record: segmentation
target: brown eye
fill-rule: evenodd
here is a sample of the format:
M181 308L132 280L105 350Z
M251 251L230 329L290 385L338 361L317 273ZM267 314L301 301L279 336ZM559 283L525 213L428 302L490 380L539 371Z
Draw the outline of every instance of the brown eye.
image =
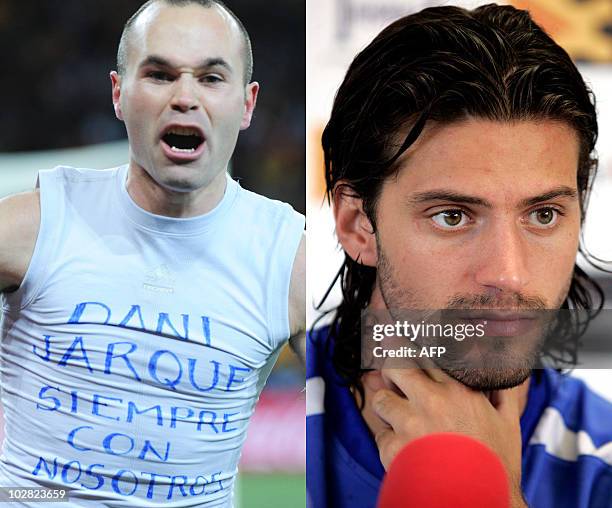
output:
M534 211L530 213L530 221L533 225L537 226L541 226L548 227L553 226L557 221L559 213L558 211L552 208L543 208Z
M466 215L463 211L459 210L446 210L436 214L432 216L432 220L439 226L445 229L452 229L457 228L464 225L467 221Z
M549 209L545 210L538 211L537 215L538 217L538 221L543 224L549 224L553 219L554 218L552 210Z

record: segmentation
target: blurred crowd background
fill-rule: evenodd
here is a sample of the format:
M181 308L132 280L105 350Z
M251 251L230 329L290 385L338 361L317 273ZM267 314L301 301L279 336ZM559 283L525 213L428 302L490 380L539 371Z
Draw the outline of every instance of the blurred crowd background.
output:
M111 100L110 71L116 68L116 51L124 23L145 0L0 0L0 95L2 102L0 109L0 196L34 188L37 170L60 164L101 169L126 163L128 159L127 138L123 124L115 118ZM250 128L241 133L231 165L232 174L249 190L290 203L298 212L305 213L305 0L226 0L227 4L242 21L252 39L254 58L254 78L261 86L256 111ZM282 508L305 505L305 469L304 372L293 353L284 350L257 407L243 452L239 482L237 508Z

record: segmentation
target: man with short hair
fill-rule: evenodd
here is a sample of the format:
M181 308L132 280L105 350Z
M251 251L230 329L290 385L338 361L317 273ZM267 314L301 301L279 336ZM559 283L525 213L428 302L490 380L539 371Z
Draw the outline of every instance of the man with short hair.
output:
M125 123L130 145L129 165L104 171L61 167L40 173L38 191L10 197L0 202L0 285L3 308L1 363L6 432L0 470L1 487L44 487L70 490L68 506L231 506L237 466L250 415L280 350L290 336L298 338L304 326L304 219L288 205L245 191L226 172L240 131L249 127L260 85L251 81L252 59L248 35L239 21L221 1L150 0L126 23L118 54L118 71L111 73L113 103L117 118Z
M360 322L363 311L434 310L485 311L491 325L511 338L525 314L548 309L598 309L600 290L576 264L580 230L597 164L592 154L598 129L590 92L567 54L531 20L528 12L489 4L471 11L455 7L430 8L398 20L382 31L353 61L336 96L330 120L323 134L328 197L332 201L337 235L346 257L339 274L342 296L331 326L312 331L308 344L307 389L309 396L307 482L310 507L374 507L385 470L405 443L437 432L461 432L482 441L499 456L508 474L512 507L565 508L609 507L612 496L612 406L576 380L552 370L537 370L537 353L531 348L511 350L512 340L502 340L482 356L485 360L513 355L513 364L489 369L487 362L467 368L363 368Z

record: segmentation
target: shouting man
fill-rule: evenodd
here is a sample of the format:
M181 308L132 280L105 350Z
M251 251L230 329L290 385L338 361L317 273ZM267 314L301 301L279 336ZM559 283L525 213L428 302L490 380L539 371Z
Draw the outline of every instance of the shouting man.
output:
M590 309L599 305L597 288L576 264L580 230L597 161L592 154L598 129L591 94L567 53L539 28L525 11L490 4L471 11L454 7L431 8L396 21L380 33L353 61L336 96L331 117L323 135L328 195L333 203L337 236L346 256L339 275L343 297L330 326L312 332L308 346L308 495L312 508L374 507L382 477L399 450L414 439L438 432L464 433L482 441L498 455L507 470L513 507L564 508L608 507L612 497L612 406L588 390L581 382L551 370L536 370L535 352L530 348L511 369L362 369L360 320L363 310L457 309L490 311L497 328L510 330L519 313L551 309Z
M251 81L252 64L251 43L243 24L218 0L149 0L126 23L118 51L117 71L111 73L113 103L117 118L125 123L130 145L129 165L102 171L61 167L40 173L38 191L7 198L0 203L0 282L3 316L1 351L2 389L6 431L0 470L1 487L42 487L70 491L68 506L171 506L175 507L230 506L238 462L250 415L280 349L291 335L298 337L304 326L304 277L303 217L287 206L244 190L226 172L240 131L249 127L260 85Z

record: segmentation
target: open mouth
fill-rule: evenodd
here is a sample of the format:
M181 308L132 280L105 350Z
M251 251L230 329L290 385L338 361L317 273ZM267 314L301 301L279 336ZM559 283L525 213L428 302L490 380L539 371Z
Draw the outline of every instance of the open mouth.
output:
M190 154L195 153L204 142L204 138L198 129L190 127L170 127L162 137L163 142L169 147L171 151L180 154Z

